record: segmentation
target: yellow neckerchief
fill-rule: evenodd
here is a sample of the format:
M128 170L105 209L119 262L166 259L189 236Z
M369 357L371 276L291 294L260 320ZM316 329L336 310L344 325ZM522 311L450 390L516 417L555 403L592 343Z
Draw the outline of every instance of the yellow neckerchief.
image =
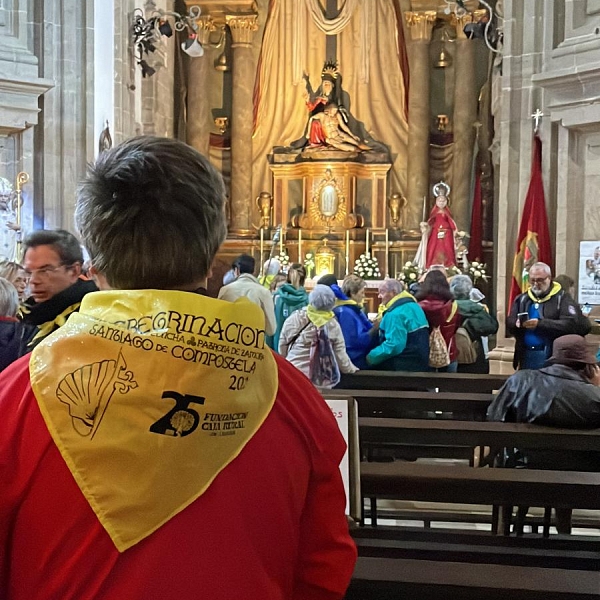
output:
M310 303L307 307L307 315L309 320L317 327L321 327L331 320L336 315L331 311L324 311L315 309Z
M378 311L378 317L382 315L390 307L398 300L404 298L409 298L416 302L415 298L408 292L402 291L391 299L387 304L381 304Z
M33 347L41 340L48 336L53 331L61 327L66 323L67 319L73 312L77 311L80 305L79 301L66 308L52 320L47 321L37 326L37 331L35 335L28 344L28 347ZM22 307L21 314L26 314L29 312L22 309L26 307Z
M451 311L449 316L446 320L447 324L448 323L452 320L458 309L458 306L456 301L454 301L452 302Z
M531 290L531 286L528 290L527 293L530 299L535 303L542 303L548 301L552 297L558 293L562 288L560 284L554 281L553 284L548 292L546 296L539 298L534 295Z
M94 292L84 296L79 313L74 313L65 325L41 342L33 352L30 364L31 385L50 433L75 480L119 551L124 551L152 533L206 491L216 476L239 454L265 420L274 404L278 381L276 362L265 344L264 317L260 308L244 297L232 303L184 292L151 290Z
M348 305L357 306L362 309L362 305L359 305L355 300L349 299L344 300L338 299L336 299L335 306L335 307Z

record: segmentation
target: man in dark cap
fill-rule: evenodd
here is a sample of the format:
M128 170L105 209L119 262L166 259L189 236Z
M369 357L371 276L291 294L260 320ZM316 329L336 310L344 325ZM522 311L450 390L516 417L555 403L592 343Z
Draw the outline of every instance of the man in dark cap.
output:
M588 345L583 337L576 335L567 335L556 339L553 345L553 352L545 367L539 370L522 370L509 377L488 409L487 418L493 421L526 422L559 427L595 428L600 426L600 370L595 354L595 349Z

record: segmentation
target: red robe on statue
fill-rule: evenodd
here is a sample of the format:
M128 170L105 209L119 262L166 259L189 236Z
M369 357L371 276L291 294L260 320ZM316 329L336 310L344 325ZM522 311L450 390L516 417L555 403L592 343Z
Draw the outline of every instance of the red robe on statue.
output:
M447 207L441 208L436 205L432 209L428 222L430 229L426 251L426 269L433 265L442 265L449 267L456 265L456 254L454 237L457 227L448 208Z

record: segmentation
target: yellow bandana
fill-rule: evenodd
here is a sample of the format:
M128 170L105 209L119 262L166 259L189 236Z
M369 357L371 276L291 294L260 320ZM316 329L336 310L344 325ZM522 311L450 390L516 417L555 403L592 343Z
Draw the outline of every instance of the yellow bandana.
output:
M543 303L547 301L559 292L560 292L562 288L560 284L556 282L553 282L549 289L547 293L544 297L538 297L533 294L531 287L528 289L527 293L530 299L535 303Z
M317 327L322 327L333 318L335 317L333 311L324 311L315 309L310 303L307 307L307 315L310 321Z
M31 385L50 433L79 486L118 550L122 552L153 532L205 492L218 473L234 460L264 421L273 406L277 388L277 367L271 352L265 348L264 316L260 308L243 297L232 304L186 292L146 290L97 292L85 295L79 312L72 315L66 324L37 346L30 361Z

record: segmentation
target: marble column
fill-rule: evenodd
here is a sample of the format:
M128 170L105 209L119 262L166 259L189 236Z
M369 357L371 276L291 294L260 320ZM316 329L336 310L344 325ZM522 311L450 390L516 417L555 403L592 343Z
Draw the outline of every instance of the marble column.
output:
M206 156L209 154L210 131L212 126L211 111L209 96L206 91L209 82L210 70L212 66L212 53L209 43L211 33L217 29L210 16L202 16L196 20L198 41L204 46L204 53L202 57L193 58L189 59L188 82L188 100L186 133L187 143Z
M251 46L252 38L258 27L256 14L226 15L226 22L230 29L233 41L232 90L231 145L231 183L230 190L231 224L230 234L241 236L253 234L251 230L252 158L253 96L254 75L255 71Z
M430 78L429 44L436 15L436 11L425 11L421 12L404 12L410 35L411 41L408 47L410 64L410 81L408 107L408 116L409 136L408 140L407 191L408 204L406 226L410 229L416 229L423 216L423 198L429 196L429 146L430 124L430 100L429 96Z
M483 15L484 11L478 11L458 16L452 13L452 23L456 29L456 37L454 55L454 70L455 74L454 95L453 132L454 140L452 170L451 211L459 229L468 231L470 227L471 185L473 170L473 160L477 115L477 94L475 66L475 41L469 38L464 34L463 29L468 23L475 22Z

